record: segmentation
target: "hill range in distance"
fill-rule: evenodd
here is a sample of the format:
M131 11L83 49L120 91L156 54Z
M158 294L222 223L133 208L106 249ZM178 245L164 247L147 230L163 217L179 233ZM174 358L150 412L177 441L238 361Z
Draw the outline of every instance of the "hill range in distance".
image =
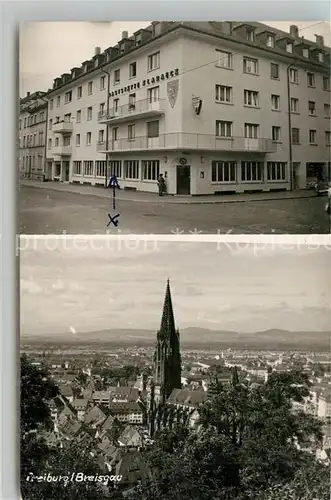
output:
M239 348L286 349L324 351L330 351L330 332L322 331L292 331L273 329L251 333L204 329L206 328L189 327L180 330L180 335L182 348L190 348L194 346L216 348ZM42 343L83 345L94 344L110 344L118 346L133 346L146 347L154 345L156 340L156 330L138 329L113 329L88 332L66 333L30 335L21 334L21 343L28 344Z

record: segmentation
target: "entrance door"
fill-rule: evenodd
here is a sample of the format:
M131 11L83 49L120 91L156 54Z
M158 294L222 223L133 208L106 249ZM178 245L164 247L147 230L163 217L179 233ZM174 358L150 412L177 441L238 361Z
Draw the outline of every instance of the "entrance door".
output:
M63 161L64 176L63 181L65 182L69 182L70 172L70 162L66 161L64 163Z
M177 165L177 194L182 195L189 195L190 193L190 166L188 165Z

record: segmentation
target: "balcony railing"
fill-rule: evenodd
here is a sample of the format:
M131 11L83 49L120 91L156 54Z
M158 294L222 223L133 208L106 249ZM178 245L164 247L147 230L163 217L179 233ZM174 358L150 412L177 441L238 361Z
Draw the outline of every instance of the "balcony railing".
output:
M53 124L52 131L55 133L68 134L72 133L73 129L73 123L68 121L61 121Z
M57 146L52 148L52 155L55 156L68 156L72 154L72 147L70 146Z
M168 133L153 138L145 137L137 137L134 139L127 139L111 140L98 146L98 151L129 151L150 150L178 149L214 151L239 152L269 153L277 151L277 146L271 139L267 138L251 139L243 137L220 138L213 135L203 134L177 133Z
M154 116L159 115L164 113L164 99L158 99L154 100L144 99L145 100L140 100L133 103L112 108L108 112L99 112L98 117L98 121L101 123L105 123L111 121L122 121L129 118L130 119L135 117L144 116Z

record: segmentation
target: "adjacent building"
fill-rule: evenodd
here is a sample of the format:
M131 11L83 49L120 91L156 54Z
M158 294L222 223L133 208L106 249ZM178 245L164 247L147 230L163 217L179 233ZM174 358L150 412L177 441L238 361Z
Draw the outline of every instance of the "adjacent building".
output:
M130 36L124 31L118 44L103 51L97 48L94 57L55 79L53 87L47 94L48 108L46 179L103 185L110 174L116 174L123 188L156 192L158 174L164 173L169 194L203 194L305 188L308 182L319 177L330 178L330 49L324 46L323 37L317 35L315 43L300 37L297 26L291 26L289 34L260 23L214 22L154 22Z
M18 154L19 160L19 169L20 177L35 180L43 180L45 166L47 113L48 111L48 102L45 98L46 93L38 91L32 94L28 93L25 97L20 100L19 131L19 150Z

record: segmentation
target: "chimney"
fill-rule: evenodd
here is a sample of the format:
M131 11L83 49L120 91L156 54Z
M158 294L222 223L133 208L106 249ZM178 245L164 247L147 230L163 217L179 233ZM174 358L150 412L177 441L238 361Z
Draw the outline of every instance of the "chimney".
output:
M298 26L294 25L291 25L290 28L290 34L292 38L298 38L299 36L299 31Z
M128 38L128 31L123 31L122 34L122 40L124 40Z
M324 37L320 35L315 34L316 44L320 46L320 47L324 47Z
M30 95L30 92L27 92L26 98L27 97L31 96Z
M101 54L101 48L99 47L95 47L94 54L96 56Z

